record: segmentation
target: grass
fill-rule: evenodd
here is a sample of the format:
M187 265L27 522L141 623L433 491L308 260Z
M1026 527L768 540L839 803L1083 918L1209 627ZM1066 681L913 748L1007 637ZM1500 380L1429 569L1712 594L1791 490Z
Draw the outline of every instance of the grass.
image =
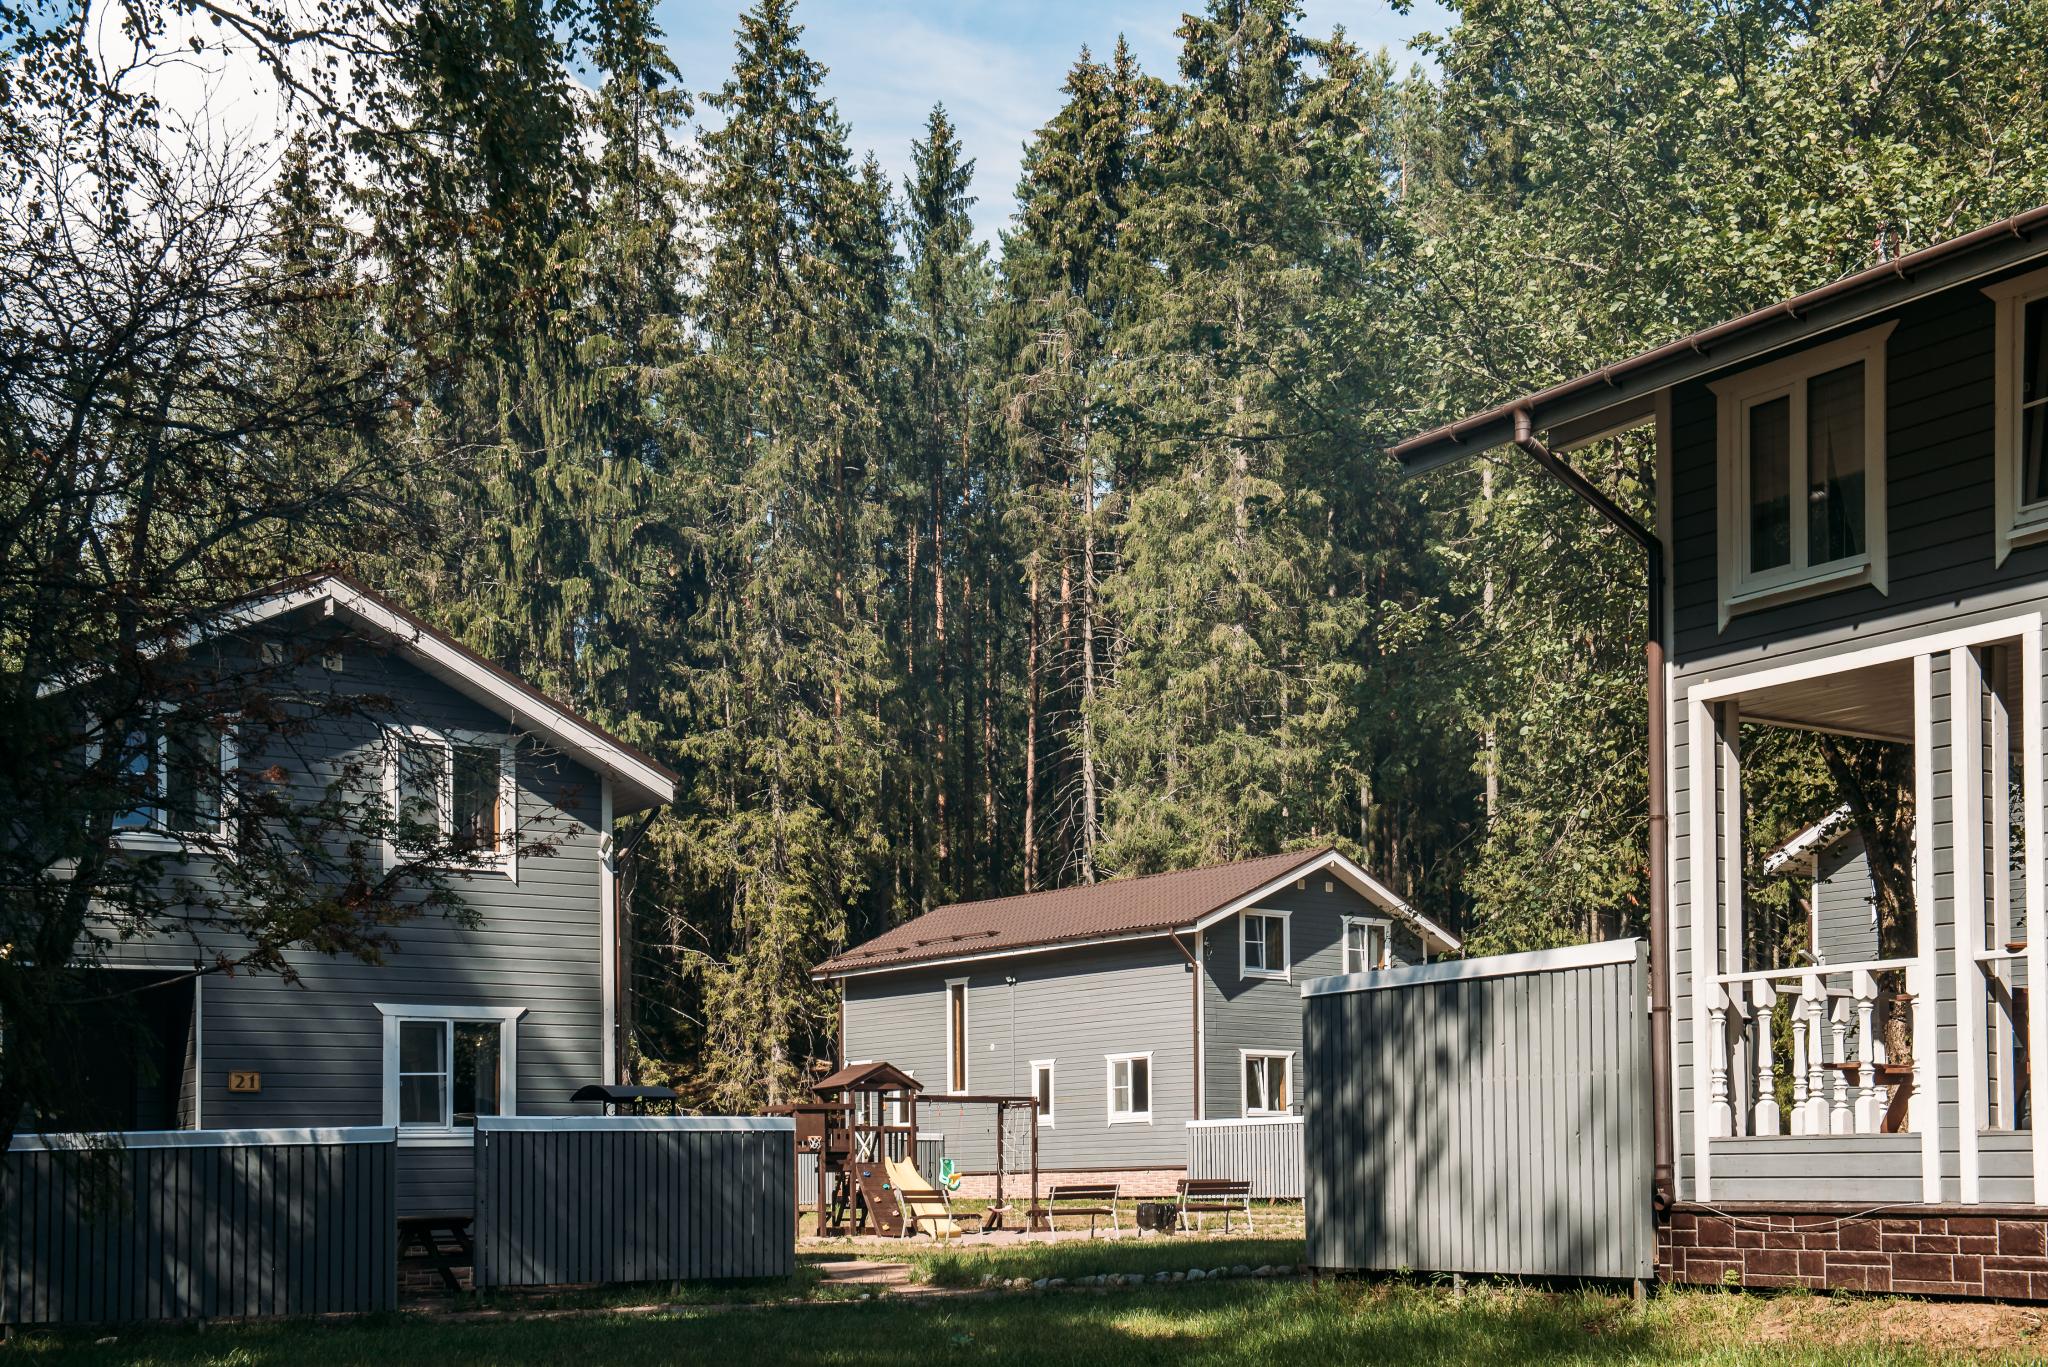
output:
M793 1364L799 1367L861 1367L928 1362L1204 1367L1272 1362L1480 1364L1533 1362L1857 1365L1975 1361L2040 1362L2043 1348L2036 1317L2009 1307L1924 1304L1901 1300L1676 1292L1656 1296L1641 1310L1611 1292L1480 1286L1456 1296L1439 1287L1393 1283L1235 1282L1117 1292L884 1299L860 1304L782 1309L680 1309L657 1314L453 1320L398 1315L335 1323L294 1322L120 1333L104 1343L87 1334L20 1337L5 1352L25 1363L217 1364L221 1366L547 1362Z
M1000 1279L1078 1278L1099 1273L1138 1273L1270 1264L1297 1264L1305 1251L1300 1238L1182 1238L1131 1240L1070 1240L1053 1243L953 1249L922 1248L900 1259L911 1264L913 1279L941 1286L978 1286L985 1275Z

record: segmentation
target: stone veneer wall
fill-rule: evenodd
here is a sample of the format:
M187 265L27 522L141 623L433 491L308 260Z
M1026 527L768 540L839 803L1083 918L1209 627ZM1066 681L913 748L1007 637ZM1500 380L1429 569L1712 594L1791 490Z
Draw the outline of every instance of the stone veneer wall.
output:
M2048 1300L2048 1209L2036 1207L1932 1206L1864 1213L1856 1206L1753 1204L1704 1206L1681 1202L1659 1226L1659 1278L1674 1283L1755 1287L1793 1287L2004 1299Z

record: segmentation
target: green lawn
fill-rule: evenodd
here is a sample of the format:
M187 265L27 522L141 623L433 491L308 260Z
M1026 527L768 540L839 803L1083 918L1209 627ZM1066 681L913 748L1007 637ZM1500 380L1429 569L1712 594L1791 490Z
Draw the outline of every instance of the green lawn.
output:
M1642 1311L1615 1294L1483 1287L1457 1297L1436 1286L1288 1282L1229 1282L1114 1292L938 1297L762 1309L683 1309L655 1314L606 1313L451 1322L424 1316L393 1316L347 1322L217 1326L207 1331L127 1331L102 1344L92 1335L18 1338L6 1351L24 1363L220 1364L224 1366L523 1362L797 1364L843 1367L935 1361L1035 1364L1244 1364L1276 1362L1482 1364L1487 1367L1526 1362L1870 1364L1957 1361L1970 1345L1993 1350L1979 1361L2040 1362L2044 1346L2031 1316L2012 1309L1794 1295L1774 1297L1682 1292L1657 1296Z

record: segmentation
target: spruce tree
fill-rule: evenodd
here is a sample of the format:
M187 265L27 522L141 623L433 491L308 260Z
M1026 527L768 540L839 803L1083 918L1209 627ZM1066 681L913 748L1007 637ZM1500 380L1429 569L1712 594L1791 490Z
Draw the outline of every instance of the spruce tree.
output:
M884 506L879 491L878 339L887 311L888 236L879 173L854 169L836 107L821 91L824 70L802 50L790 0L761 0L740 19L734 74L710 100L725 124L704 139L706 228L710 244L700 320L710 364L701 520L686 536L707 580L678 672L692 715L682 750L693 767L683 817L689 873L716 928L705 966L706 1079L720 1104L755 1104L788 1096L805 1061L831 1053L833 994L809 981L809 967L844 944L848 906L863 894L880 847L876 800L884 750L877 720L887 680L876 598Z

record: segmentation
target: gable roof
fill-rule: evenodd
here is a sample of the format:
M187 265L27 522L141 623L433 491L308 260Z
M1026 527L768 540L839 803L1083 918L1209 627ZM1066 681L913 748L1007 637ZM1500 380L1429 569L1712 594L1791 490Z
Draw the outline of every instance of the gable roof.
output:
M391 646L424 672L613 780L614 813L619 815L672 801L679 777L671 770L368 587L338 572L318 572L282 581L233 602L186 631L187 643L269 622L306 608L343 618L360 634Z
M2048 205L1852 274L1785 301L1715 325L1580 376L1516 398L1400 442L1389 449L1406 472L1417 473L1483 453L1512 439L1515 413L1527 409L1535 429L1549 433L1549 445L1558 452L1637 425L1650 418L1656 393L1673 385L1768 355L1913 301L2048 255Z
M1427 943L1446 953L1458 951L1460 940L1413 910L1403 900L1334 848L1325 847L1191 869L940 907L823 962L812 971L815 978L833 978L1108 941L1135 939L1203 928L1313 873L1329 870L1365 898L1412 925Z
M848 1064L814 1083L813 1090L821 1099L848 1091L876 1091L885 1090L922 1091L924 1086L908 1074L885 1061Z

